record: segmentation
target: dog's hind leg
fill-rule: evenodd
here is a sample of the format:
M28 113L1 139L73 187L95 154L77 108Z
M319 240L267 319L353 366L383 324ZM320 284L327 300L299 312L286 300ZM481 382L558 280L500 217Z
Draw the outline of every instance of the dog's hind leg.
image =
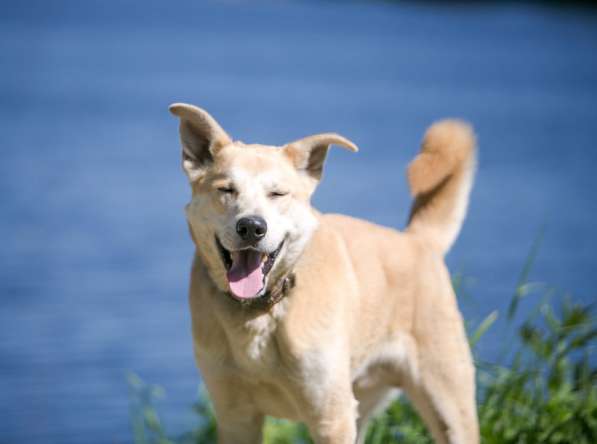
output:
M403 385L405 392L423 419L438 444L479 444L479 433L475 397L474 369L463 328L457 328L439 335L423 345L419 342L418 351L418 365L417 374L407 378Z

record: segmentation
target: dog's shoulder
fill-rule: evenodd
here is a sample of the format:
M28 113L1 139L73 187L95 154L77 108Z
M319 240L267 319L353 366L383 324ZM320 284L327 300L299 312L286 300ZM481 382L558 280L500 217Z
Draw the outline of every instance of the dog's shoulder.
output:
M357 274L366 274L370 277L385 271L395 274L410 273L414 267L426 253L424 244L408 233L402 232L396 229L383 226L361 219L338 214L327 214L321 217L322 224L326 225L338 235L345 246L346 253Z

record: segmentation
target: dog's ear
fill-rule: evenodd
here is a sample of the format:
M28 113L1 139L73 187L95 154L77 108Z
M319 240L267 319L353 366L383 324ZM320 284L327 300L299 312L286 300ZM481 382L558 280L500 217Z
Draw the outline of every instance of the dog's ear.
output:
M204 110L192 105L181 103L176 103L169 106L170 112L180 118L180 127L179 127L182 150L183 168L192 182L199 178L203 173L208 165L212 162L214 157L221 148L231 143L232 140L211 115Z
M311 136L289 143L283 147L284 152L290 159L298 170L306 172L309 176L317 181L321 179L325 160L328 150L331 145L337 145L345 148L353 152L357 152L358 148L354 143L340 135L333 133L326 133Z

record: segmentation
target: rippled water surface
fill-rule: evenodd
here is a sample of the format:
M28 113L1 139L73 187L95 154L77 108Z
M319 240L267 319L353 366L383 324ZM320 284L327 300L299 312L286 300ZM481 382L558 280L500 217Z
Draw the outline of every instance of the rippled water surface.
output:
M180 169L176 122L167 112L168 103L185 100L206 107L233 136L247 142L282 143L314 132L339 131L361 146L360 153L332 152L315 203L321 210L346 213L402 228L410 204L403 170L416 151L424 129L434 119L453 115L472 120L478 132L481 150L479 173L464 231L447 259L452 271L465 274L467 296L463 301L464 312L474 321L507 304L532 241L544 227L543 242L531 278L549 283L587 301L595 298L596 209L597 22L594 12L514 5L444 7L413 3L355 2L92 2L41 1L21 3L1 2L0 27L0 289L0 442L115 443L130 442L125 370L137 371L144 379L164 385L169 395L161 404L170 431L182 431L194 422L190 407L199 380L193 362L186 297L187 278L192 251L182 210L190 194ZM508 340L501 323L479 344L482 357L493 359Z

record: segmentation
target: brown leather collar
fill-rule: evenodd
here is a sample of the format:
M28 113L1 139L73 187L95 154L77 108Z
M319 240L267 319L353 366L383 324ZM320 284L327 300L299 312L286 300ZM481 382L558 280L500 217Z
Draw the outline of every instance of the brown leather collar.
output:
M241 300L235 298L229 294L231 298L240 303L243 308L256 309L265 311L269 311L276 304L286 297L292 288L294 288L296 284L296 279L295 274L291 272L280 279L273 285L271 289L266 292L263 296L256 298Z

